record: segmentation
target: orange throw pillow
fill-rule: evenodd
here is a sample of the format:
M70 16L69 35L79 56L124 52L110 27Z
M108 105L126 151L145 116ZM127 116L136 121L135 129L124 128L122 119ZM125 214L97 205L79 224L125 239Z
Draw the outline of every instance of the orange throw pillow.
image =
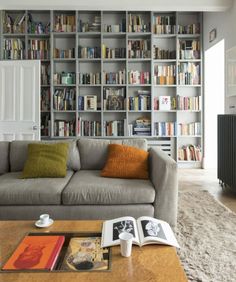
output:
M105 166L101 172L101 176L106 177L115 178L138 179L148 179L148 153L144 150L129 146L123 145L114 144L110 144L108 147L108 157Z

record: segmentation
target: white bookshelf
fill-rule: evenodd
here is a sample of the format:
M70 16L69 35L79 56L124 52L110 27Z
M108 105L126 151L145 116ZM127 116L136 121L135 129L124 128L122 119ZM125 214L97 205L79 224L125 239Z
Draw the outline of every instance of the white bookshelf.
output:
M151 120L151 136L142 136L148 139L150 144L155 143L159 145L169 142L171 155L176 159L180 166L187 167L201 167L201 161L184 161L178 160L178 148L189 144L198 145L203 148L202 134L203 130L202 121L202 104L200 109L190 109L184 110L176 108L169 110L154 110L154 98L161 96L169 96L177 98L177 95L184 97L190 97L203 96L203 78L202 27L202 14L197 12L161 12L155 11L145 12L123 11L15 11L8 10L0 12L0 56L2 60L9 59L4 56L5 39L18 39L23 41L25 45L25 54L24 59L29 59L28 50L31 40L46 40L50 47L50 56L41 60L42 65L48 66L51 74L49 83L41 84L42 91L50 91L50 103L48 108L41 109L42 122L48 117L50 121L49 135L42 130L43 138L64 138L54 134L54 120L74 121L75 132L69 137L75 138L79 137L78 130L78 119L81 118L88 121L96 121L101 123L101 136L89 136L93 138L106 138L103 126L105 121L124 120L124 132L128 133L128 125L135 122L138 117L145 117ZM146 110L130 110L127 105L121 110L105 110L103 103L103 94L104 88L125 89L126 101L131 97L136 97L138 90L149 90L151 94L151 108ZM179 131L171 135L157 136L154 129L156 122L190 123L201 122L201 135L180 135ZM55 90L65 89L74 89L76 95L73 109L65 110L56 110L53 105L53 97ZM199 65L200 71L200 82L196 85L180 85L178 70L185 64L192 64ZM151 58L128 58L128 40L148 40L150 45ZM176 73L175 82L171 84L154 84L154 72L157 65L171 65L175 67ZM200 48L200 57L196 59L185 59L179 57L178 42L185 40L195 40L199 42ZM156 34L153 23L154 16L172 16L175 22L175 28L171 34ZM25 14L25 23L24 30L18 34L6 32L3 27L5 13L10 15L15 20ZM66 32L59 32L54 30L56 15L62 15L75 16L75 30ZM78 96L97 95L97 101L101 106L96 111L88 110L78 110ZM128 28L129 14L140 16L148 26L150 22L150 30L143 32L130 32ZM132 70L150 72L151 80L149 84L128 84L128 72ZM125 84L109 84L104 82L102 78L103 71L110 72L116 72L126 70ZM102 58L102 48L103 43L110 48L126 48L125 58ZM34 22L50 23L50 28L47 34L36 34L27 29L30 25L29 14L31 15ZM75 73L75 81L69 85L58 84L53 81L53 74L64 72ZM99 58L80 58L78 49L79 46L86 47L97 47L101 49ZM78 78L78 73L91 73L101 73L99 84L81 84ZM187 25L200 23L200 32L195 34L178 34L178 25ZM175 51L175 58L156 59L153 55L154 46L166 50ZM80 20L84 23L93 23L96 16L101 18L101 27L95 31L81 31ZM74 58L54 58L54 47L63 50L74 49ZM112 25L120 26L122 30L104 31ZM138 136L125 136L118 137L140 138ZM116 136L109 136L109 138L116 138Z

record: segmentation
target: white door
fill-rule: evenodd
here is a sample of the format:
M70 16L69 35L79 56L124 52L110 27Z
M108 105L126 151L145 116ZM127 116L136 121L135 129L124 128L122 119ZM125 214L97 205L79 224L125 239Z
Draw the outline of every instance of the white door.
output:
M23 61L0 61L0 140L10 141L15 140L40 140L40 61L31 60Z

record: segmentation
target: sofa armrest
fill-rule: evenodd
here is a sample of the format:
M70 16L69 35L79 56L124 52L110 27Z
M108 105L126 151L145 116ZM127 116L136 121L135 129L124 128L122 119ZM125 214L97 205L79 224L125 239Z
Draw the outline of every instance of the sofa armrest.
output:
M177 163L170 157L164 152L158 148L151 147L149 151L149 166L150 178L156 190L156 194L154 204L154 217L163 220L167 221L173 228L176 224L177 218L178 190L178 180Z

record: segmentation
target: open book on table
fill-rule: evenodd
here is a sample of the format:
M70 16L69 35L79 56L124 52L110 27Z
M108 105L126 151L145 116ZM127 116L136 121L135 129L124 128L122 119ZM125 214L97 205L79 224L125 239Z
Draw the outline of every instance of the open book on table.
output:
M128 232L133 234L133 244L141 246L149 244L163 244L172 246L180 248L180 247L169 224L167 222L150 217L144 216L137 219L128 216L106 221L103 223L101 247L106 247L111 246L120 245L119 234L123 232Z

